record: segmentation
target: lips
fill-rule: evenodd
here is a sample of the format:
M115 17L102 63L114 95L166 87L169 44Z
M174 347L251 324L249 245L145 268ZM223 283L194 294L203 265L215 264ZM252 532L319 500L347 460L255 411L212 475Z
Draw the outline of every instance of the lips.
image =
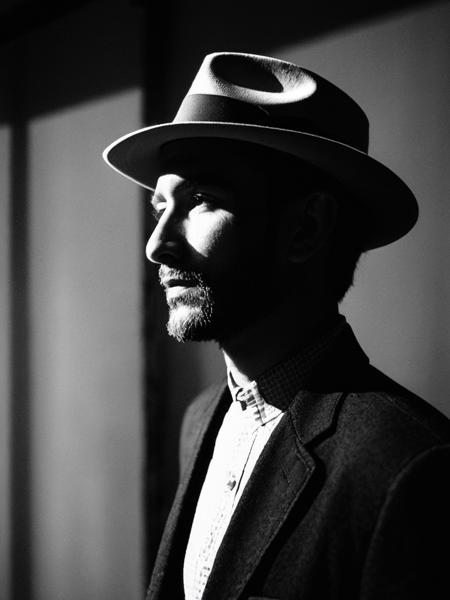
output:
M168 279L162 280L161 282L164 288L169 288L177 286L184 287L189 287L194 286L196 282L192 280L187 279L175 278L170 278Z

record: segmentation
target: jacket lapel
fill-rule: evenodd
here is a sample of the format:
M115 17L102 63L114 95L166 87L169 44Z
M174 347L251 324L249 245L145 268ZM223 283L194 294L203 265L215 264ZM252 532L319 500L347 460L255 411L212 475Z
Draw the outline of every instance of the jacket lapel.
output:
M304 445L304 435L310 439L326 431L332 424L337 408L341 393L324 394L319 397L312 398L310 393L303 392L298 395L274 432L259 459L234 513L226 534L220 547L203 596L203 600L235 600L239 597L259 563L265 552L279 531L294 506L301 509L300 504L304 498L306 504L308 484L315 470L315 462L313 457ZM303 408L310 406L313 402L315 406L310 424L305 430L301 423Z
M185 548L193 514L209 456L209 449L214 442L217 431L223 417L225 400L227 396L227 386L225 381L213 392L211 400L197 425L197 430L194 436L192 453L181 480L163 533L148 592L147 598L153 600L160 598L170 598L174 600L179 597L184 597L182 586L182 573Z
M332 435L341 404L347 392L366 377L368 360L348 326L333 350L310 376L304 390L299 392L270 438L258 461L236 509L218 552L202 600L235 600L239 598L265 553L285 522L293 508L300 512L306 511L313 497L309 492L316 467L313 451L314 442L328 435Z

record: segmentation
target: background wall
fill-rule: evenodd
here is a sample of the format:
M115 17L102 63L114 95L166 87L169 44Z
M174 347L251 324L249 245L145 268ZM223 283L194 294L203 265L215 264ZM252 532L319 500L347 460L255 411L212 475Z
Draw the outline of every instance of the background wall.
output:
M406 181L416 195L420 208L419 222L410 234L399 242L367 254L361 262L355 285L342 306L369 356L378 367L423 397L450 416L450 380L448 373L450 354L450 279L448 271L450 252L450 205L449 201L450 175L448 164L450 153L450 102L449 45L450 3L417 9L389 19L379 19L366 26L358 26L307 44L297 44L275 50L275 55L316 70L343 88L363 106L371 124L370 153L388 166Z
M142 596L177 480L178 431L184 407L196 392L225 373L220 352L211 344L179 345L166 337L164 325L166 312L153 267L145 264L144 247L151 226L139 190L103 165L99 153L111 140L141 125L171 119L206 52L226 49L273 55L310 67L343 87L361 103L371 120L371 153L403 177L417 195L421 209L420 223L406 238L391 246L371 252L362 260L355 285L342 307L374 363L450 415L450 384L447 376L450 336L448 257L450 253L448 191L449 110L448 3L422 3L414 0L318 1L307 5L288 0L271 5L252 0L241 4L238 19L235 6L202 1L153 3L137 0L61 1L56 12L48 5L14 1L0 8L0 73L4 83L0 97L0 366L0 488L9 492L0 496L0 600L136 599Z
M9 220L9 195L3 192L0 196L0 330L2 334L0 338L0 490L4 490L0 495L0 598L3 592L6 599L9 589L9 567L10 533L9 514L10 506L8 492L10 479L9 460L9 435L10 413L9 409L10 383L9 371L10 363L10 354L9 341L10 337L9 318ZM0 180L7 190L9 186L9 167L10 143L9 128L3 125L0 129Z
M113 179L100 158L105 141L121 133L123 127L137 128L140 103L140 91L127 92L35 119L29 125L30 173L29 179L31 210L30 221L31 390L33 435L32 448L32 493L33 593L36 598L107 598L139 598L142 592L140 556L142 550L141 485L141 400L139 291L140 283L139 207L136 189L131 190L125 181Z
M112 140L142 123L141 28L142 11L126 2L83 2L61 15L63 4L53 16L43 4L38 12L41 22L31 27L28 11L19 12L8 33L29 25L0 49L0 68L3 84L0 99L0 325L2 332L0 355L0 600L68 600L139 599L144 593L143 429L143 394L141 317L142 243L140 190L113 174L103 161L100 153Z

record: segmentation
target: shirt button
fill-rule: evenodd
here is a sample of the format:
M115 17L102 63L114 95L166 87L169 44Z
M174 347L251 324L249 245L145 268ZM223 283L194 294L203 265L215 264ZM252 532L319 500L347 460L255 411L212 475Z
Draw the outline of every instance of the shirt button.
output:
M232 491L234 488L236 484L236 479L234 478L230 478L226 485L229 490Z

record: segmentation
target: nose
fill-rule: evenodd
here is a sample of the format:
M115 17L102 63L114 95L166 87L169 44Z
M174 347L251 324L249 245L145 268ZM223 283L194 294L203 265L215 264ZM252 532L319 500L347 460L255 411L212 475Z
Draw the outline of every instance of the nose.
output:
M151 262L159 264L168 264L169 266L174 263L179 259L182 247L182 233L180 225L170 213L166 212L160 219L149 239L146 246L146 256Z

